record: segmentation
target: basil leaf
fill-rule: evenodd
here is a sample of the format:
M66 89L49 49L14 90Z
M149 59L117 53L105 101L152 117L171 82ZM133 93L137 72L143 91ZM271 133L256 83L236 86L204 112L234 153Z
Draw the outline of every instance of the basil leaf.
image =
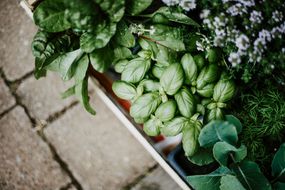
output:
M42 2L41 2L34 12L33 17L35 24L46 31L51 32L61 32L66 30L70 28L72 26L71 25L68 21L65 15L65 12L68 6L69 2L68 0L46 0Z
M144 124L147 120L148 122L149 117L145 117L147 118L134 118L134 121L138 124Z
M238 139L237 132L235 126L227 122L219 121L213 121L204 126L200 133L199 138L199 140L200 146L205 147L211 147L216 143L220 141L224 141L227 142L232 145L235 145Z
M273 159L271 167L272 167L272 172L273 176L278 177L276 178L280 180L279 181L285 182L285 143L283 143L278 150L275 155Z
M77 67L77 61L82 57L83 53L79 48L78 50L77 50L61 55L57 58L50 64L46 66L46 69L57 72L59 72L62 79L65 80L69 80L74 76L76 65Z
M119 73L122 73L126 66L128 65L129 61L125 59L123 60L121 60L116 63L114 67L115 71Z
M83 105L86 110L91 114L94 115L96 114L96 112L91 106L89 102L88 91L88 77L85 77L80 83L76 84L75 89L75 94L76 96L80 101Z
M232 99L235 93L235 85L233 81L231 80L219 80L217 84L215 85L214 90L213 99L217 102L226 102Z
M143 88L143 91L149 92L158 91L160 87L160 83L156 81L149 79L145 79L141 81L139 85L140 86L144 87Z
M261 172L257 164L251 161L243 161L238 165L236 164L232 166L232 171L234 172L241 183L246 189L259 190L271 190L271 186L267 179Z
M90 62L93 68L97 71L102 73L108 69L112 62L114 57L113 51L108 47L106 47L99 49L95 50L91 53L89 55Z
M174 96L175 99L178 107L178 109L181 115L187 118L189 118L195 113L196 109L196 102L194 96L185 88L183 88L177 92Z
M115 60L112 62L116 62L118 60L132 58L132 56L133 56L131 51L128 48L120 46L117 46L114 50L114 56Z
M147 71L149 70L151 62L148 60L140 57L135 59L134 59L129 62L127 67L126 67L122 73L122 77L121 75L122 80L133 83L136 83L142 80L144 77Z
M166 68L161 77L160 80L161 85L166 93L169 95L174 95L181 87L182 86L184 77L183 70L180 64L172 64Z
M161 120L163 122L165 122L171 120L174 116L176 112L176 102L173 100L169 100L165 102L159 105L159 106L155 112L155 116Z
M177 55L174 51L166 47L162 46L158 44L157 46L159 49L158 54L157 52L156 60L159 64L164 66L168 66L173 63L174 63L178 62L176 61Z
M146 118L150 116L156 109L161 102L161 98L158 92L151 92L153 93L148 93L143 95L136 100L132 105L130 109L130 115L135 118Z
M125 22L121 21L122 22L118 23L116 35L115 34L114 38L116 42L116 43L122 46L130 48L134 46L135 46L135 38L131 32L130 31L128 27Z
M215 120L223 120L224 116L223 111L221 108L217 108L217 107L210 110L207 110L206 117L205 116L205 121L208 122Z
M84 52L89 53L90 53L96 49L99 49L104 47L107 45L111 38L116 32L116 23L109 23L106 25L99 25L95 32L87 32L81 35L80 40L80 47Z
M152 118L148 120L148 121L144 123L143 128L144 132L149 136L155 136L159 135L160 131L159 127L162 123L157 119L154 117L152 117Z
M123 9L125 9L124 4L125 6L125 0L107 0L109 1L103 0L105 1L99 0L92 0L95 1L100 6L101 10L103 10L108 16L111 22L119 22L122 18L124 14L125 10Z
M163 67L156 65L155 64L152 68L152 73L156 78L160 79L163 73L166 68L167 67Z
M151 41L146 41L146 40L142 38L138 38L140 39L138 40L139 44L143 50L151 51L152 54L151 57L153 60L156 60L156 56L157 56L159 50L157 44Z
M197 93L201 96L207 98L211 98L213 96L215 84L209 84L205 85L202 89L197 89Z
M209 65L208 65L203 68L198 76L197 81L197 87L198 89L202 89L206 84L213 83L218 79L219 75L219 69L217 65L215 64L211 64Z
M197 80L196 79L198 74L198 70L194 60L192 56L190 55L192 54L186 54L182 57L181 62L181 64L183 68L185 76L185 83L189 85L190 84Z
M214 145L213 149L213 153L215 160L219 162L219 164L223 166L227 166L228 164L228 160L229 154L232 154L234 158L235 162L239 162L243 160L246 157L247 153L247 148L243 145L242 144L240 148L237 148L226 142L218 142Z
M127 5L127 10L130 14L134 16L135 15L137 15L146 9L150 6L153 0L134 0L136 1L131 0L127 0L126 7Z
M136 95L137 94L136 89L133 85L124 81L115 81L112 86L112 89L116 95L117 96L120 98L124 99L129 100L133 99Z
M198 122L196 122L188 121L183 128L182 133L182 142L183 148L185 152L185 155L190 157L194 155L197 151L199 147L199 144L198 139L201 128L202 125L198 124Z
M221 183L220 187L220 190L246 190L239 181L236 176L230 175L224 175L226 176L222 176L221 178L220 185Z
M165 125L161 128L161 133L165 135L166 136L175 136L179 134L182 130L185 123L186 121L187 123L187 119L183 117L175 117L175 118L170 121L169 121L163 124Z

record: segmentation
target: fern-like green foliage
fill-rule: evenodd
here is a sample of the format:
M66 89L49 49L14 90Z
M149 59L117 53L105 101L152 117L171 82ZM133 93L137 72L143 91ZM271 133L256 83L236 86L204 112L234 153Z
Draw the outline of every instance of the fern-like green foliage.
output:
M259 89L254 90L250 93L241 95L241 100L242 110L237 111L236 115L241 119L241 121L244 125L244 129L240 136L241 141L248 147L248 159L258 162L263 166L266 166L267 163L270 163L277 148L285 137L285 97L284 92L282 92L277 89L271 87L263 90Z

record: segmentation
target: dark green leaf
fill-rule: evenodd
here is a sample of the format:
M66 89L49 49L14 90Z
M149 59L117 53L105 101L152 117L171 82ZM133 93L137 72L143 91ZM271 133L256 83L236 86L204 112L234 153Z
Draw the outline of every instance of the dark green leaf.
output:
M232 124L236 127L238 135L242 130L242 125L240 121L235 116L231 115L226 115L225 118L225 120Z
M213 156L212 149L200 147L194 155L190 157L187 157L189 161L190 160L193 163L200 166L207 165L215 161L214 157Z
M182 86L184 77L183 70L180 64L172 64L166 68L163 73L160 79L161 86L162 86L165 92L169 95L174 95L181 87Z
M273 159L271 167L272 167L272 172L273 176L274 176L278 179L283 182L285 182L285 143L283 143L278 150L275 155Z
M267 179L265 177L261 172L257 164L253 162L249 161L244 161L237 165L233 165L232 169L233 171L236 175L238 179L241 183L246 189L255 190L271 190L271 186Z
M221 181L220 190L246 190L239 181L236 176L230 175L226 175L221 177Z
M285 188L285 183L278 182L274 184L273 187L274 190L284 190Z
M199 138L199 140L200 146L205 147L210 147L214 145L216 143L220 141L223 141L228 142L228 143L233 145L236 144L237 140L238 140L237 131L234 125L231 124L227 122L219 121L213 121L204 126L200 133Z
M234 162L239 162L243 160L246 157L247 153L247 148L243 145L242 144L240 148L237 148L226 142L217 142L214 146L213 148L213 152L214 158L218 161L220 165L227 166L228 164L228 158L231 153L233 157L234 158Z
M114 37L115 40L119 45L130 48L134 46L135 44L135 38L131 32L130 31L128 27L125 23L126 22L121 21L118 25L117 27L117 31L115 36Z
M90 62L93 68L97 71L102 73L103 72L107 70L112 63L113 61L114 55L112 50L108 47L103 47L105 48L95 50L91 53L89 54Z
M132 15L137 15L143 11L150 6L153 0L127 0L126 7L127 5L127 11Z

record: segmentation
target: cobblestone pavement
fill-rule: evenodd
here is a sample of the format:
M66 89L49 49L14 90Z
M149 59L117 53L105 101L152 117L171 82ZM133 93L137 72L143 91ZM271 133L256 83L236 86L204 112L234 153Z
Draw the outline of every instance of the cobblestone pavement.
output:
M56 74L49 74L45 79L35 80L33 76L33 59L30 48L31 40L37 29L22 9L18 5L16 0L0 0L0 7L0 140L0 190L7 190L95 190L115 190L120 189L143 190L178 190L179 188L171 178L160 167L119 121L99 98L94 95L92 99L98 113L95 117L87 114L74 98L63 100L59 96L69 85L62 82Z

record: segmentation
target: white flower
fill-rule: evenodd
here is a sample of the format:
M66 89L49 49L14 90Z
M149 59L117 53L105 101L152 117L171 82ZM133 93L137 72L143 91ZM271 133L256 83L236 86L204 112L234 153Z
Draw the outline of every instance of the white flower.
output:
M203 19L208 18L208 17L210 14L210 10L207 9L203 9L200 15L200 18Z
M204 51L205 49L203 45L200 41L196 41L197 50L200 51Z
M243 15L245 13L247 13L247 11L246 7L241 4L242 3L238 3L236 4L235 4L228 8L226 11L228 13L232 16Z
M232 65L234 67L241 63L241 59L239 54L237 52L233 52L231 53L230 54L228 60Z
M216 36L214 39L214 46L219 47L223 47L224 45L224 38L220 36Z
M263 18L261 12L255 11L256 10L252 11L250 15L250 19L249 19L253 24L257 24L261 23Z
M276 10L272 13L272 17L273 21L277 23L278 22L282 21L283 20L283 16L282 12L280 12L277 10Z
M242 34L236 39L235 43L236 45L237 48L238 46L238 49L243 51L248 49L249 45L249 39L246 35Z
M162 0L163 2L164 3L168 6L173 6L179 4L179 0Z
M267 30L264 29L260 31L258 35L259 37L260 38L265 40L266 41L270 42L272 39L271 33Z
M188 11L196 8L196 0L180 0L179 6L180 5L184 10Z

